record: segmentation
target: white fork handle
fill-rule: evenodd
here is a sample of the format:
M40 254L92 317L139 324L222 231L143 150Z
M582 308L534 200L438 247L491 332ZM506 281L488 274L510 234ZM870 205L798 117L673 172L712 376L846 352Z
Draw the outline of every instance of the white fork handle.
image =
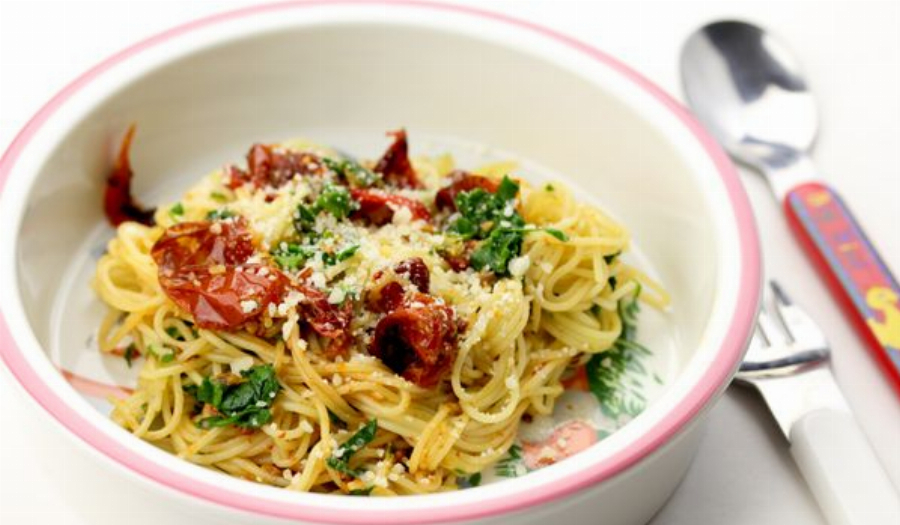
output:
M869 444L852 415L846 412L832 409L820 409L809 413L793 424L790 432L791 452L801 472L811 489L830 525L855 525L900 524L900 497L873 452Z

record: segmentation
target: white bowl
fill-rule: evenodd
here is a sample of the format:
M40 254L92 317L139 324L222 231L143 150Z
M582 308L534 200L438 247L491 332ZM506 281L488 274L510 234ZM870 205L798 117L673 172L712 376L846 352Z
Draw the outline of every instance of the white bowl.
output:
M306 2L248 8L183 25L122 51L81 76L50 101L17 136L0 163L0 285L2 292L0 354L19 384L67 434L89 446L114 475L145 481L157 498L205 511L206 520L362 524L448 523L543 522L564 512L567 523L594 523L599 512L607 524L646 522L680 481L697 446L698 424L729 382L749 340L758 303L761 258L750 208L729 161L684 109L646 79L600 51L537 25L470 8L418 2L353 3ZM290 492L235 479L187 463L127 434L72 388L57 368L95 361L81 337L94 331L101 309L87 288L91 246L111 234L101 214L101 192L116 140L131 121L140 124L133 155L137 173L136 193L149 203L176 196L194 178L241 154L250 143L302 135L371 157L385 130L406 125L416 147L426 150L431 139L452 150L452 136L528 159L537 178L549 167L579 189L581 198L598 201L629 227L640 250L639 264L650 269L673 295L673 309L653 322L647 337L664 356L666 387L644 412L621 429L576 457L515 479L454 493L402 498L351 498Z

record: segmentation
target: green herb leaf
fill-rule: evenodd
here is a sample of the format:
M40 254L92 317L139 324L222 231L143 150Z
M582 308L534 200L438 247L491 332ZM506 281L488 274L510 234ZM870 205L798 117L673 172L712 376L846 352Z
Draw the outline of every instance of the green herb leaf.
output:
M360 246L358 245L352 245L337 252L331 253L323 252L322 257L323 263L328 266L332 266L340 262L342 262L352 257L358 250Z
M541 230L562 241L568 241L568 236L563 232L554 228L539 228L527 224L520 214L515 210L515 201L520 186L506 175L500 183L495 193L490 193L480 188L457 194L454 200L460 216L447 227L448 232L454 233L463 239L477 239L483 241L470 256L470 265L477 270L487 269L499 276L508 276L508 261L520 255L525 233Z
M469 239L475 236L478 232L478 226L473 223L472 221L465 217L461 217L451 224L447 231L449 231L456 234L465 239Z
M553 228L542 228L542 231L556 238L561 241L565 242L569 240L568 236L560 230Z
M242 372L243 381L235 385L228 385L207 376L196 391L196 400L213 406L221 415L204 418L197 423L202 428L209 428L232 425L244 428L257 428L271 421L272 417L270 409L280 388L272 365L258 365Z
M491 194L481 188L459 193L454 200L461 218L450 225L450 230L455 232L472 231L471 235L466 236L466 238L476 237L481 238L488 232L499 214L500 210L505 204L497 199L495 194ZM460 219L468 221L469 225L456 226Z
M222 208L220 209L212 210L207 213L206 219L210 221L215 221L222 220L238 216L237 214L230 210L226 208Z
M514 200L519 190L519 185L507 176L504 176L494 195L498 199L504 204L509 201Z
M313 206L316 211L323 210L328 212L338 219L342 219L347 217L353 209L355 202L351 199L349 191L343 186L327 184Z
M126 348L124 354L124 358L128 367L131 368L134 358L140 355L135 344L131 342Z
M470 256L470 264L475 270L489 269L499 276L506 276L509 272L508 267L510 260L516 257L520 254L524 236L523 232L498 228L492 231L490 235Z
M462 488L470 488L479 486L483 477L480 471L469 476L465 475L458 476L457 480L457 484Z
M374 440L377 430L377 419L372 419L333 452L332 456L327 459L326 463L329 468L350 476L358 477L362 472L349 468L349 461L353 455Z
M302 204L299 204L295 213L293 224L296 231L301 235L307 234L312 232L314 226L316 214L317 212L310 208Z
M328 416L331 424L341 429L346 429L346 423L338 416L333 412L329 409L327 409Z
M180 332L176 326L170 326L165 329L166 334L172 338L178 341L185 341L184 336Z
M178 221L184 214L184 208L181 202L178 202L169 209L168 214L173 220Z
M210 198L218 202L223 203L228 201L228 199L225 194L222 193L217 191L214 191L210 193Z
M175 354L174 350L164 347L161 348L155 344L149 344L147 347L148 352L153 355L158 359L160 363L167 363L172 362L175 358Z
M375 486L371 486L361 489L354 489L349 492L349 496L369 496L373 490Z
M370 187L380 181L381 177L380 175L364 167L352 159L345 159L337 160L325 157L323 162L330 170L334 172L340 177L346 180L354 187Z
M197 400L211 405L216 407L221 405L225 390L225 385L217 381L213 381L207 376L198 388L196 394Z
M295 271L301 268L306 262L310 258L316 253L312 248L294 243L283 243L275 250L270 252L277 265L282 269Z

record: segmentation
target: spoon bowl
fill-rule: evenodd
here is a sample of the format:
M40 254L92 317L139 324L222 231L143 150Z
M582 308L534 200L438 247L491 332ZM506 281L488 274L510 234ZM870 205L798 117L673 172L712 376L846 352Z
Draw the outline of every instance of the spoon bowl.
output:
M784 167L798 161L813 144L818 124L815 102L801 73L799 64L780 41L757 26L737 21L724 21L710 24L695 32L685 44L680 58L686 96L694 112L727 150L740 161L762 170Z

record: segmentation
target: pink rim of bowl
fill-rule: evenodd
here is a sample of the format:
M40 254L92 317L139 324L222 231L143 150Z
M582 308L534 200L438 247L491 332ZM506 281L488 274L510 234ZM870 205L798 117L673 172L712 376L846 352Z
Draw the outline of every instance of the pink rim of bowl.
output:
M699 382L674 410L628 447L598 463L587 466L578 475L542 489L509 497L496 497L469 504L423 510L409 509L355 511L347 508L312 507L305 504L287 504L224 489L172 471L141 457L98 429L67 405L66 401L43 382L16 344L4 318L0 314L0 356L21 385L50 415L75 435L109 458L138 474L179 492L234 509L275 517L344 524L389 524L424 523L481 519L560 499L614 476L645 458L682 430L729 381L742 355L756 314L761 273L760 254L753 215L748 201L732 164L718 145L683 107L658 87L619 61L578 40L539 25L481 9L420 0L350 1L331 2L314 0L255 6L214 15L176 27L140 42L114 55L87 71L54 96L22 129L0 159L0 193L19 155L44 123L74 94L110 68L162 42L203 27L264 12L336 4L376 4L452 12L495 21L532 32L559 43L608 67L630 80L636 87L651 95L674 115L699 142L722 177L739 231L742 269L737 302L728 331L714 361Z

